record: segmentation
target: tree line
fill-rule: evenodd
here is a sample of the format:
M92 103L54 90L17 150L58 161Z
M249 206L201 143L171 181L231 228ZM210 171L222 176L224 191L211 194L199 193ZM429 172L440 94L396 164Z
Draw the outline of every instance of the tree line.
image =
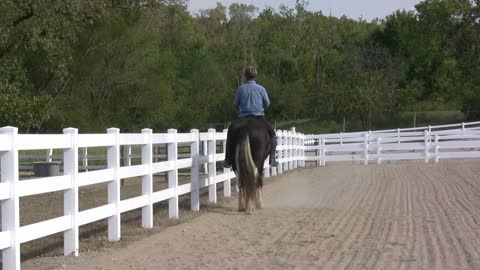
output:
M260 10L253 5L233 4L227 7L219 3L212 9L203 10L195 15L189 14L186 0L70 0L64 1L2 0L0 7L0 126L13 125L27 132L57 131L66 126L78 127L83 132L103 131L112 125L126 131L137 131L145 126L160 130L168 128L188 129L208 123L229 121L235 118L233 103L234 90L243 82L242 70L247 65L257 65L259 72L258 81L267 88L272 104L268 117L272 121L318 118L340 119L344 117L358 119L365 128L370 128L380 116L394 115L404 111L435 110L462 110L469 120L480 119L480 8L478 0L427 0L418 4L413 11L399 11L371 22L327 16L319 12L308 11L308 2L298 1L293 8L283 6Z

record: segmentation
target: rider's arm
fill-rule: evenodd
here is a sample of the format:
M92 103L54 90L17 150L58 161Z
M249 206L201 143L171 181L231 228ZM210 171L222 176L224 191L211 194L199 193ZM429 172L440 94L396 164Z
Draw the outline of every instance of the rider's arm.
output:
M270 105L270 101L267 93L265 89L263 89L262 94L262 99L264 110L266 110Z

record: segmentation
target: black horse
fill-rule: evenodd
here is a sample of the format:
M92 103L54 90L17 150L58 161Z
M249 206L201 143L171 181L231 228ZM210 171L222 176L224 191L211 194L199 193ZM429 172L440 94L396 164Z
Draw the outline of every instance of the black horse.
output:
M271 151L272 143L271 138L267 130L268 123L262 118L256 117L247 117L235 121L230 128L232 144L235 145L235 157L232 166L237 178L237 184L239 188L239 211L245 211L249 214L253 213L253 202L255 202L257 210L263 207L261 190L263 186L263 182L264 164Z

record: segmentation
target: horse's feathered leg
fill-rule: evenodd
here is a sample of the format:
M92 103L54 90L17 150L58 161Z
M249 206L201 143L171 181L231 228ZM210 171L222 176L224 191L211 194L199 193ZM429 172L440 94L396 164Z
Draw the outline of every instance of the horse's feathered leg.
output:
M262 209L263 207L262 190L260 187L258 187L256 193L257 191L256 198L256 208L258 209Z
M239 188L238 201L238 211L243 212L241 211L245 211L245 202L246 198L245 194L245 190L242 182L243 180L241 176L241 173L237 173L237 187ZM240 146L237 145L236 149L235 150L235 161L237 170L241 170L240 161Z

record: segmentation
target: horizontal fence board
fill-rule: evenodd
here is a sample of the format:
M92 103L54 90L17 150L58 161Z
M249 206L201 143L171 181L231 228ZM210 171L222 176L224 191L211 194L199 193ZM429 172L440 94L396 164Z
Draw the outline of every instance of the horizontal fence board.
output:
M225 132L225 134L223 133L215 133L215 140L219 141L223 141L227 139L227 136Z
M128 178L141 176L149 174L149 169L148 165L144 164L140 165L137 165L124 167L120 167L118 171L118 174L119 178Z
M324 160L329 161L353 161L362 160L365 158L361 155L342 155L328 156L328 155L324 157Z
M176 165L178 170L179 169L188 168L192 166L192 159L190 158L186 158L188 159L181 159L177 160Z
M114 180L114 173L115 173L113 168L109 168L111 169L105 169L94 171L86 172L82 172L77 175L77 179L79 187L97 184L107 182Z
M184 184L179 186L178 185L177 192L179 196L182 195L186 194L191 192L191 185L190 183L186 183L188 184Z
M149 138L146 134L140 133L131 134L127 134L123 133L125 134L119 134L118 137L118 143L121 145L143 145L148 143L148 138Z
M127 212L136 209L143 207L147 205L148 205L148 195L142 195L140 196L120 201L119 205L119 209L121 213Z
M448 159L467 158L479 158L480 156L480 151L466 151L464 152L439 152L436 156L443 159Z
M478 141L455 141L439 142L438 144L440 149L460 149L464 148L467 149L476 148L480 147L480 140Z
M175 161L164 161L160 162L152 163L152 173L157 173L171 171L175 169Z
M106 147L113 146L115 142L115 136L111 134L79 134L77 138L77 143L78 147L82 148L83 147Z
M72 184L71 180L71 176L67 175L61 175L63 176L48 177L44 178L40 178L29 180L23 180L18 182L17 185L18 193L20 197L27 196L42 194L50 192L61 191L71 188Z
M425 145L424 142L422 143L413 143L393 144L380 144L380 147L382 151L394 151L392 150L399 151L408 151L419 150L423 150L425 149ZM370 145L376 149L376 145L374 144Z
M344 144L342 145L326 145L322 148L326 150L324 151L330 152L334 152L357 151L362 151L364 148L364 144Z
M413 160L424 159L425 157L424 153L416 152L413 152L409 153L401 153L389 154L383 153L378 156L374 154L369 155L370 159L370 160L374 160L379 157L380 159L385 160Z
M176 142L176 137L178 134L179 133L173 134L175 133L169 134L171 133L161 133L159 134L153 134L152 137L152 144L166 144Z
M212 140L214 139L214 135L213 133L205 132L201 132L203 133L199 133L200 142L201 141L205 141Z
M215 156L215 160L217 161L221 161L225 159L225 154L223 153L219 153L221 154L216 154Z
M172 199L175 195L174 192L174 188L170 188L158 191L152 193L152 202L155 203L170 199L171 197Z
M366 137L357 137L353 138L337 138L325 139L325 143L327 144L338 143L353 143L364 142L365 138Z
M105 205L86 210L79 212L79 224L80 226L84 225L104 219L114 215L115 206L112 204L108 204L106 205Z
M228 173L220 173L222 174L217 174L216 179L217 183L220 183L225 181L229 179L227 178L231 175Z
M66 215L68 216L63 216L32 224L20 227L19 232L19 242L22 243L28 242L37 239L51 235L57 233L65 231L71 227L71 215Z
M194 142L196 139L195 135L192 133L177 133L175 137L177 143L181 144Z
M58 149L71 148L71 141L70 136L62 134L57 135L47 134L36 135L26 134L21 134L16 137L16 141L18 150L37 150Z
M459 134L455 135L447 135L439 136L439 140L479 140L480 138L480 134L468 134L460 135L462 134Z

